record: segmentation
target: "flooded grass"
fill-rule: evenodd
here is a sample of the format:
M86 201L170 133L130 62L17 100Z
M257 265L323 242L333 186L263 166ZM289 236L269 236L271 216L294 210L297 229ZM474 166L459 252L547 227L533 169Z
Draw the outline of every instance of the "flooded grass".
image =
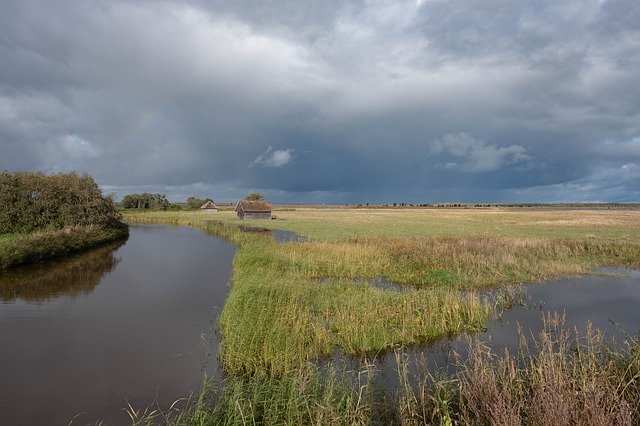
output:
M640 422L640 342L634 338L625 347L612 352L605 343L599 331L587 328L586 332L579 333L564 326L562 315L548 314L543 317L544 327L532 344L523 339L516 353L496 353L477 340L468 340L469 351L464 359L458 358L456 372L435 372L424 363L412 364L401 349L394 353L397 367L394 388L390 389L380 378L378 366L374 363L361 362L356 368L339 362L322 365L308 363L275 377L257 374L228 377L222 384L208 382L198 400L185 411L178 411L162 420L168 424L236 425L241 424L392 424L406 425L429 424L485 424L508 425L528 424L557 425L587 424L594 425L631 425Z
M315 229L316 212L309 212L309 226L299 224L301 212L283 212L282 217L291 214L299 219L278 221L278 225L314 238L306 243L277 244L269 235L241 232L232 218L208 224L199 214L161 213L125 215L130 220L170 222L201 227L238 244L231 291L220 320L222 343L220 362L230 375L222 399L208 409L212 415L221 410L239 421L314 422L310 417L328 415L352 399L365 401L359 391L344 391L338 402L324 403L324 393L305 396L324 407L318 415L318 405L309 408L296 399L302 391L295 386L310 386L307 381L297 382L297 375L308 374L308 365L331 356L337 348L347 354L361 356L432 342L443 337L484 329L493 313L507 310L524 302L520 290L505 290L493 301L476 292L512 284L587 274L604 265L632 267L640 266L640 234L630 218L637 218L637 212L618 212L609 220L599 214L588 234L582 227L594 213L560 212L557 224L551 214L520 215L509 212L455 212L452 222L458 227L464 217L469 224L464 230L456 228L448 235L424 235L425 225L417 227L415 236L388 236L378 232L377 223L366 234L371 217L350 211L343 213L346 225L327 222L325 234ZM474 405L460 406L465 400L461 377L447 377L444 382L434 381L415 411L410 397L391 400L405 411L385 407L385 398L373 392L375 402L360 411L360 404L340 412L354 423L370 423L381 410L402 423L427 421L424 413L431 413L428 421L487 421ZM397 283L411 291L396 292L361 284L376 279ZM285 412L292 410L292 416L283 420L275 415L276 408L263 406L266 395ZM517 219L536 223L513 223L508 230L496 229L496 215L502 223ZM331 239L355 223L363 233ZM503 364L490 366L496 371L508 373L509 356ZM514 413L524 421L531 411L523 409ZM324 383L319 389L323 392L334 385ZM629 228L624 239L610 238L625 232ZM563 381L580 378L565 374ZM531 358L532 372L539 361ZM608 387L602 392L613 398ZM332 285L318 285L324 279ZM449 380L458 386L450 389Z

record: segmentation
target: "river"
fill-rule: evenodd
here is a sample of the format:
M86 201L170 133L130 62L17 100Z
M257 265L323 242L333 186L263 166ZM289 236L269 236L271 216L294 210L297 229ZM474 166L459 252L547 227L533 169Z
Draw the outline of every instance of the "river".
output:
M139 410L157 404L165 409L174 401L198 392L205 372L210 376L218 374L216 357L219 341L213 332L215 323L227 296L235 246L191 228L149 225L132 225L127 243L109 246L77 255L0 272L0 423L15 425L51 424L85 424L103 420L107 424L130 424L124 408L129 404Z

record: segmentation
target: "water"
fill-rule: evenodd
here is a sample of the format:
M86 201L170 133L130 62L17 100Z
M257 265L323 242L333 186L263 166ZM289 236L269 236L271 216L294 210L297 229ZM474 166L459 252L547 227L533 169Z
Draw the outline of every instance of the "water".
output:
M610 268L598 270L599 275L570 278L547 283L523 285L526 296L524 306L518 306L505 310L500 317L490 320L486 331L473 334L473 338L478 338L496 354L502 354L506 348L512 354L516 354L519 344L519 328L530 345L543 329L542 314L556 312L564 316L565 329L585 332L587 321L605 333L604 338L609 345L622 345L629 335L637 335L640 330L640 275L637 270ZM457 368L456 363L460 360L464 362L468 347L468 336L458 336L450 339L441 339L433 344L402 350L413 370L426 368L433 372L455 372ZM389 388L397 387L397 364L394 353L390 351L379 356L375 361Z
M123 409L128 402L136 408L143 408L155 401L164 408L177 399L198 391L205 371L214 377L218 371L215 357L219 341L212 333L213 325L226 299L235 247L191 228L159 226L131 226L129 240L123 245L113 245L76 256L0 272L0 423L13 425L50 424L67 424L75 415L74 424L88 424L102 419L107 424L128 424L128 418Z
M309 240L305 237L301 236L296 233L291 231L287 231L283 230L273 229L272 234L275 241L279 243L296 242L306 242Z
M271 236L276 243L303 242L307 242L309 238L299 235L292 231L281 230L277 229L272 229L254 226L240 225L239 228L242 232L262 234L267 236Z

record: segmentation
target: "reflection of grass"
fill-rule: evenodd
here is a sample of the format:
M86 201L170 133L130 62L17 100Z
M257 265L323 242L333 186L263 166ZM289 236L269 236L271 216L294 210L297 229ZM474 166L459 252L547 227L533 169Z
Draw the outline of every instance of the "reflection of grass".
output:
M30 301L42 301L62 295L73 296L92 292L104 274L112 270L118 262L112 253L123 243L116 243L80 254L62 259L55 262L47 262L13 268L3 272L0 278L0 300L6 302L18 298Z

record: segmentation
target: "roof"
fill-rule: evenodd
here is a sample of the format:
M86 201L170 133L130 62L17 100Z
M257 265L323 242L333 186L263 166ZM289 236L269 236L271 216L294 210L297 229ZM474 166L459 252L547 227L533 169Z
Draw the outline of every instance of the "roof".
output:
M214 204L211 200L208 200L207 202L203 204L200 208L203 209L218 209L218 206Z
M242 200L237 203L235 210L237 211L242 210L245 212L253 212L257 213L270 212L272 211L272 206L268 202L262 201L254 201Z

